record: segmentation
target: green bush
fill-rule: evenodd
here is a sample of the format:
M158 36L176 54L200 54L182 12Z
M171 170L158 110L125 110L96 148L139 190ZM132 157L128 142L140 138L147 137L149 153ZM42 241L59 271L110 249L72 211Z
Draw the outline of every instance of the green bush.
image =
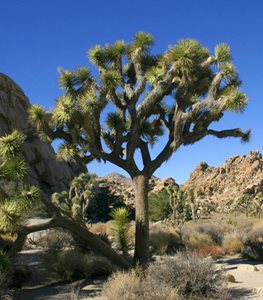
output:
M166 219L170 216L172 211L169 202L169 195L167 190L165 189L164 189L157 193L150 193L149 198L149 217L151 221L155 222Z
M108 187L105 187L101 188L99 193L95 195L93 199L91 200L89 205L87 209L88 216L88 219L95 223L98 222L106 222L110 220L111 218L110 214L111 214L112 209L116 208L125 207L126 207L122 198L111 193Z

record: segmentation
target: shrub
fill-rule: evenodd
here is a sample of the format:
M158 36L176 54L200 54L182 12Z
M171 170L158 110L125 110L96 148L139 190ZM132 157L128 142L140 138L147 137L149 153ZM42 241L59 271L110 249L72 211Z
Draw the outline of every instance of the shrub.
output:
M205 246L210 246L214 244L214 243L211 237L207 234L198 232L198 231L192 231L188 232L183 232L183 237L182 235L184 245L188 248L193 250L201 248Z
M11 278L10 279L10 274L6 271L0 269L0 299L3 300L11 300L12 298L12 294L8 288L10 284Z
M143 273L138 270L133 270L127 273L118 272L114 274L104 286L103 291L108 300L135 300L139 299L150 300L158 300L201 299L223 299L225 293L224 284L223 272L217 269L211 258L204 258L192 253L185 253L181 252L172 257L167 257L160 261L154 263Z
M217 259L222 256L222 247L214 245L206 245L208 246L204 246L198 249L197 252L198 254L204 257L211 256L213 259Z
M217 268L212 259L208 257L203 258L192 252L180 252L173 257L169 257L150 266L148 272L157 286L166 285L177 290L180 296L184 299L221 299L224 292L224 285L223 272Z
M149 276L144 277L140 271L136 270L131 271L126 273L120 272L114 274L103 287L103 291L106 296L108 300L136 300L140 299L149 300L178 300L180 299L175 289L172 289L168 286L164 284L162 285L156 284L156 282L153 282Z
M248 233L244 240L244 248L243 253L247 255L251 258L257 260L263 260L263 227L256 227Z
M167 190L165 189L164 189L156 193L150 193L149 198L149 217L151 221L155 222L166 219L170 216L172 212L171 207L169 201L169 195Z
M110 188L105 186L100 188L100 192L94 196L95 197L91 200L87 210L88 214L88 219L92 221L93 222L106 222L110 220L111 218L110 213L111 215L112 208L126 207L122 198L122 197L113 194L110 190Z
M50 253L46 254L44 261L47 268L48 269L57 273L64 279L70 280L75 278L90 277L100 275L109 275L114 269L111 263L105 258L100 256L88 254L83 253L78 250L68 250L58 253Z
M238 232L233 232L235 233L230 233L225 235L222 243L223 251L227 254L234 254L241 253L244 247L241 236Z
M197 230L198 232L203 233L204 233L210 236L214 243L219 244L223 243L222 242L223 236L224 235L223 231L221 227L217 225L206 223L198 225Z
M64 250L64 249L72 247L73 243L73 240L70 234L64 231L50 231L44 236L42 238L39 242L38 245L42 247L44 251L44 252L57 253L58 253Z
M169 228L158 228L157 226L153 226L150 231L150 245L152 249L152 253L161 255L173 253L181 247L180 239L177 233Z

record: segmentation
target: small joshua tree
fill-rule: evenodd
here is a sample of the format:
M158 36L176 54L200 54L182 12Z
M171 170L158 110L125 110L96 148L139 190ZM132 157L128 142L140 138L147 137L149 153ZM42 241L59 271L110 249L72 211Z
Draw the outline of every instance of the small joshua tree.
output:
M94 195L94 189L96 181L96 175L87 173L83 173L76 177L71 181L69 192L64 191L60 193L54 193L51 198L51 200L56 206L60 208L61 212L63 212L67 215L69 215L74 219L80 222L86 220L87 216L87 208L89 203L91 199Z
M115 208L114 210L113 208L111 215L113 219L114 227L113 227L115 239L122 253L125 257L128 257L128 253L130 238L130 230L129 217L129 213L127 209L125 208Z
M74 71L60 70L60 85L66 93L57 99L54 109L48 113L40 106L32 106L29 112L32 124L38 129L42 136L53 140L58 139L63 140L59 148L58 155L65 159L74 159L88 164L93 159L110 162L125 170L132 178L135 190L136 224L135 249L135 260L143 264L147 263L149 255L148 182L154 172L182 146L192 144L209 135L219 138L237 137L247 142L249 135L249 131L244 132L240 129L215 130L211 128L212 122L218 122L223 116L225 111L242 112L247 104L247 98L239 88L240 81L233 64L229 46L225 44L218 45L212 54L196 40L188 39L179 41L176 45L172 46L164 53L157 55L151 53L153 39L150 34L138 32L130 44L121 41L102 47L97 45L89 51L89 59L98 68L98 77L93 77L87 68L81 67ZM166 142L157 155L153 157L151 149L162 135ZM137 159L136 153L141 153L141 159Z

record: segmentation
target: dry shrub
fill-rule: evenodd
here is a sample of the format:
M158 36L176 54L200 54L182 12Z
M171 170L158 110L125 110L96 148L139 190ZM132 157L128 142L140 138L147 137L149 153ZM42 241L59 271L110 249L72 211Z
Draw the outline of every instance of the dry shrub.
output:
M162 229L162 228L156 226L151 228L150 233L150 245L154 254L164 255L165 254L169 254L174 252L180 248L182 246L178 234L172 229L167 227Z
M89 254L82 253L81 251L74 249L76 250L67 250L62 252L56 253L47 253L44 260L46 268L51 271L53 271L60 275L63 279L72 280L70 279L88 277L103 275L107 275L111 274L114 269L113 265L105 258L101 256Z
M197 230L198 232L206 234L210 236L213 242L217 244L221 244L222 243L223 235L224 235L223 228L220 226L213 224L208 223L205 223L198 225Z
M103 291L108 300L135 300L139 299L150 300L160 300L199 299L223 299L225 293L224 284L225 283L222 272L216 268L216 266L210 258L204 258L192 253L185 253L181 252L172 257L167 257L150 265L148 269L143 273L138 270L133 270L127 273L118 272L114 274L104 286Z
M244 246L243 253L247 255L251 258L257 260L263 260L263 227L256 227L250 231L246 236L244 239Z
M183 234L183 242L186 247L193 250L199 249L206 246L212 246L214 243L212 239L208 234L199 232L197 231L193 231L186 234Z
M244 246L242 241L241 234L237 232L233 232L235 233L230 233L225 235L223 240L222 245L224 253L229 254L234 254L241 253L243 249Z
M108 300L136 300L140 299L149 300L178 300L180 299L175 289L171 289L169 286L156 284L156 282L153 282L149 276L143 277L142 273L138 270L133 270L126 273L122 272L118 272L113 275L103 287L103 291L106 296Z
M222 255L222 247L214 245L206 245L208 246L204 246L198 249L197 252L198 254L204 257L210 256L214 259L217 259L221 257Z
M107 221L109 222L100 222L93 224L89 227L89 229L92 233L103 236L107 236L109 237L113 235L113 222L111 221Z
M184 299L223 299L221 298L225 291L223 275L223 271L218 270L212 259L208 257L201 257L195 253L191 252L180 252L173 257L168 257L162 261L153 264L149 269L149 273L155 283L160 286L164 284L176 289L179 295Z
M11 277L9 273L3 270L0 270L0 299L3 300L9 300L13 299L12 296L12 294L8 288L11 282Z
M55 230L56 231L51 231L49 232L44 236L42 238L38 243L39 246L43 248L44 252L55 253L57 253L63 251L64 249L72 247L73 243L73 239L71 235L65 231L61 231Z

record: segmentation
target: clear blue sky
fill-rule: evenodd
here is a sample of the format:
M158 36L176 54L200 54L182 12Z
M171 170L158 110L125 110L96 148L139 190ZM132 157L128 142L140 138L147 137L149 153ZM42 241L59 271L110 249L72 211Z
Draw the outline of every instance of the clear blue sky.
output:
M218 140L212 137L206 138L195 145L181 148L172 158L157 171L155 175L162 177L172 176L180 183L185 181L198 162L203 161L215 166L221 164L230 156L247 153L251 150L259 149L263 153L263 124L262 120L263 98L263 0L223 0L219 1L207 0L150 0L117 1L97 0L44 0L9 0L0 2L0 71L10 76L22 87L32 103L39 103L48 108L52 107L54 100L61 92L57 85L57 66L72 69L82 65L89 65L86 55L87 50L96 44L112 43L117 39L131 40L135 32L144 31L152 33L155 38L156 46L156 51L164 51L169 44L175 44L179 39L191 37L197 39L211 50L220 42L230 43L236 65L243 83L243 89L250 99L249 107L243 115L228 114L220 124L216 124L216 128L223 128L239 127L252 129L252 136L250 144L242 144L237 139ZM120 169L112 165L92 163L89 167L90 171L103 175L115 171L123 173Z

